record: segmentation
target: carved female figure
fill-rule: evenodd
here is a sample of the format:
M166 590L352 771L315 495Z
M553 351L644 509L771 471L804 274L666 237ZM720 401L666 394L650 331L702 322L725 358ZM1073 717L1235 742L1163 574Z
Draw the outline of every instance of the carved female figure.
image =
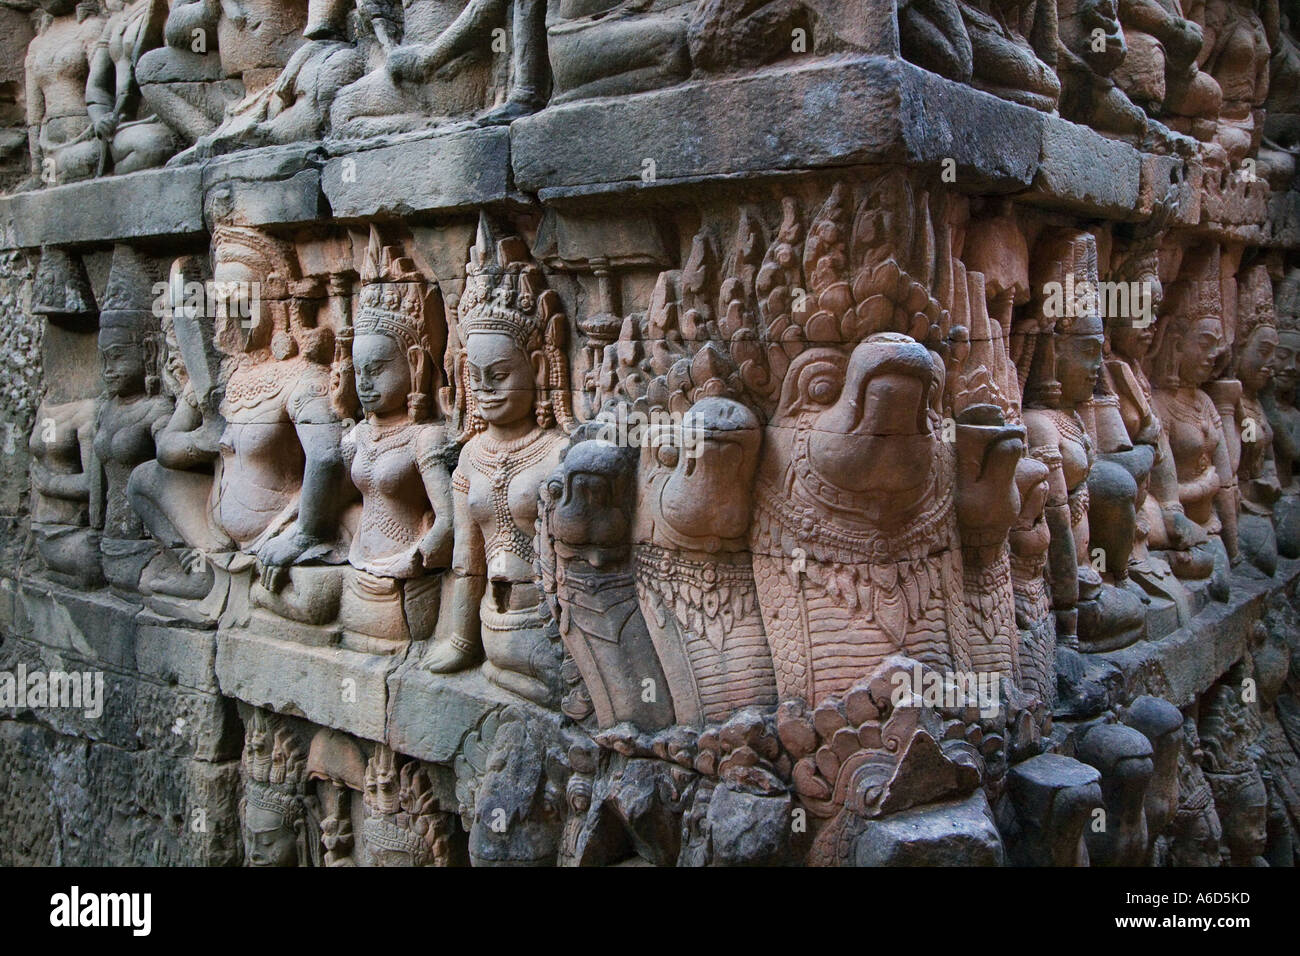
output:
M1238 520L1242 548L1261 569L1271 573L1276 567L1276 539L1272 524L1273 506L1281 494L1273 453L1273 431L1261 398L1271 384L1273 356L1278 344L1271 283L1265 266L1257 265L1246 271L1238 280L1237 325L1233 369L1236 378L1241 384L1241 394L1235 409L1235 427L1240 438L1240 457L1237 470L1242 512Z
M467 436L452 482L455 513L455 621L450 639L434 648L427 663L435 673L459 670L485 652L484 672L490 680L533 701L549 705L558 702L560 655L558 633L535 582L533 542L538 511L538 488L557 466L568 433L574 426L569 408L568 371L563 345L566 324L557 293L545 287L540 267L530 261L524 242L515 236L497 243L495 263L482 227L460 306L459 335L463 343L456 362L457 398L463 410Z
M252 867L287 867L319 865L321 852L320 831L308 809L305 782L308 756L295 739L290 728L264 711L254 710L247 725L241 764L244 792L239 807L243 832L245 865Z
M95 136L86 101L86 86L94 49L105 26L96 0L42 0L42 25L26 51L26 106L32 177L29 186L41 180L51 185L94 177L100 163L101 147Z
M1155 405L1168 435L1179 485L1179 497L1187 517L1211 535L1220 537L1230 559L1237 557L1237 487L1220 414L1202 387L1212 378L1224 344L1217 256L1203 264L1206 278L1175 283L1169 306L1158 330L1156 346L1148 364L1155 387ZM1170 560L1175 572L1182 574L1179 561Z
M350 630L391 642L430 637L437 618L441 577L425 577L425 570L450 566L453 520L450 474L443 461L448 439L443 424L431 422L433 379L445 342L441 299L437 289L428 285L410 260L381 245L377 232L372 232L363 275L364 285L349 354L341 336L342 377L354 375L356 394L367 417L343 437L343 458L362 497L360 522L349 552L350 569L341 599L340 621Z
M104 0L104 9L109 15L91 55L90 72L86 88L86 105L96 136L102 144L101 168L110 160L114 172L125 173L162 165L175 150L176 143L168 127L152 115L140 115L141 94L135 77L136 64L144 53L161 45L163 26L169 9L162 0Z
M172 414L172 400L161 393L161 337L150 308L156 274L151 262L124 244L116 246L100 321L99 343L105 391L96 408L94 448L103 482L91 502L102 501L102 549L104 572L110 583L133 592L138 586L141 572L157 550L128 497L127 486L133 468L156 457L154 433Z
M69 576L85 588L101 582L98 533L90 527L90 479L97 466L94 459L93 444L95 402L92 398L52 404L47 398L37 409L36 424L29 441L31 485L31 527L42 559L52 572Z
M1158 270L1159 263L1158 246L1149 238L1136 241L1124 251L1111 272L1116 281L1133 283L1146 297L1141 314L1132 319L1117 316L1107 323L1106 359L1101 373L1107 390L1117 398L1119 414L1131 445L1152 447L1152 462L1146 482L1140 483L1138 530L1133 559L1139 579L1164 592L1170 582L1156 583L1168 573L1152 564L1146 549L1179 552L1178 561L1186 577L1202 577L1208 574L1213 560L1204 547L1205 533L1186 517L1178 493L1177 475L1167 433L1156 409L1154 391L1144 366L1156 333L1155 316L1161 312L1164 293Z
M1103 361L1103 325L1094 296L1066 304L1061 316L1049 315L1048 300L1040 301L1046 333L1040 333L1025 394L1025 419L1031 455L1049 467L1049 494L1045 512L1051 533L1048 572L1060 643L1075 647L1079 638L1094 646L1119 647L1140 637L1145 626L1142 604L1133 594L1103 583L1095 567L1090 544L1088 479L1096 451L1078 410L1092 400ZM1038 290L1069 275L1096 277L1096 239L1087 232L1049 234L1036 249Z

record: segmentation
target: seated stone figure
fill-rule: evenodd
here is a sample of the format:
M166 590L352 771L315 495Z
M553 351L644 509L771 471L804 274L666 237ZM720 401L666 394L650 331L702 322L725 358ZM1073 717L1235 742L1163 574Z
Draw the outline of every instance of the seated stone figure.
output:
M494 76L494 32L513 24L508 89L504 102L480 118L484 124L505 123L544 105L548 80L543 19L546 5L540 0L404 0L401 37L379 4L361 3L360 10L380 42L380 66L338 93L330 110L331 126L335 137L358 138L431 127L453 119L468 119L491 105Z
M97 466L93 456L94 399L53 403L44 400L37 410L36 425L29 441L31 489L31 528L42 560L47 568L57 576L65 576L85 588L102 582L99 554L99 534L89 523L90 477Z
M1218 272L1217 249L1184 260L1184 278L1173 284L1148 367L1155 389L1155 405L1168 436L1179 487L1179 497L1187 517L1199 525L1210 537L1212 546L1226 548L1226 560L1237 560L1238 489L1220 413L1203 387L1213 378L1224 343L1221 285ZM1181 576L1193 571L1173 553L1166 554L1172 567Z
M246 227L218 225L213 234L214 288L261 290L247 320L235 308L218 308L216 340L231 367L221 412L226 424L220 439L221 466L212 501L217 524L242 552L230 565L247 567L255 559L262 569L261 581L253 586L253 601L284 616L311 623L330 621L338 614L338 575L299 574L298 564L338 564L346 560L347 531L339 516L355 494L344 470L340 447L342 427L329 399L329 363L333 355L333 335L328 327L307 325L302 281L293 247L261 231Z
M169 282L169 312L163 320L167 349L164 383L175 400L175 409L167 422L153 431L157 458L139 464L131 473L127 488L131 503L149 531L164 548L142 575L140 587L154 605L162 600L170 611L188 615L193 609L183 602L207 597L214 583L214 573L202 555L232 549L233 543L217 525L213 506L214 468L220 454L220 438L226 424L219 410L225 387L225 371L212 343L212 326L203 313L206 261L193 256L174 261ZM185 599L178 603L167 598Z
M903 57L948 78L968 84L1008 100L1045 111L1056 109L1062 86L1055 72L1058 42L1055 3L1014 0L923 0L900 5L899 26Z
M275 82L232 106L224 122L213 132L200 138L193 151L194 155L205 156L242 148L315 140L321 137L327 128L332 103L338 91L361 77L365 71L363 57L348 35L349 0L309 0L308 21L304 33L307 42L296 49Z
M536 584L534 539L538 512L538 488L554 471L574 423L569 405L568 362L564 349L566 322L557 293L546 287L541 268L532 261L522 240L514 236L493 243L483 219L462 298L457 333L461 344L455 361L457 392L467 435L452 481L455 514L454 605L448 611L455 616L450 638L431 649L425 664L434 673L461 670L485 654L484 673L493 683L545 706L559 706L561 649L559 633Z
M450 472L444 461L449 440L445 427L434 419L438 369L446 340L441 295L396 248L383 246L373 229L362 276L361 307L349 342L341 335L335 373L336 407L340 389L354 389L366 418L343 437L342 455L362 498L359 526L353 538L340 609L340 623L350 631L378 639L388 649L431 636L437 619L442 578L425 572L451 567L453 516Z
M110 584L126 592L137 592L142 571L157 552L157 544L147 536L144 523L131 505L127 487L133 468L156 457L154 433L173 413L172 397L163 394L161 372L162 352L161 331L152 310L157 273L151 260L122 243L115 247L100 322L99 342L105 390L96 408L94 446L98 469L92 480L92 508L102 508L97 525L104 530L100 542L104 573Z
M175 0L163 30L166 45L143 55L135 71L143 95L151 110L187 145L219 126L228 107L270 85L282 71L294 49L301 43L306 17L306 3L302 0Z
M1070 648L1085 644L1087 649L1108 649L1134 642L1145 633L1145 614L1139 597L1103 581L1094 564L1089 518L1090 476L1097 452L1079 412L1093 400L1102 364L1103 327L1095 297L1088 297L1056 316L1043 297L1032 306L1039 329L1025 394L1025 422L1028 432L1030 454L1049 467L1049 497L1045 511L1051 534L1047 569L1060 644ZM1095 238L1090 233L1065 232L1043 236L1035 250L1034 289L1045 290L1071 272L1080 276L1096 274ZM1131 549L1135 526L1131 523L1117 535L1126 535ZM1114 495L1119 500L1136 493L1131 484Z
M97 3L68 0L43 0L39 31L28 46L25 64L27 124L32 176L22 186L30 189L43 183L51 185L91 178L100 170L102 151L86 103L86 85L94 52L105 27Z
M142 54L160 46L167 7L161 0L106 0L108 19L92 54L86 94L87 107L95 132L101 143L113 172L126 173L162 165L175 152L176 144L172 131L143 107L136 77L136 67ZM102 168L110 165L101 161Z
M1100 130L1140 142L1145 137L1147 126L1145 113L1134 104L1112 76L1125 60L1128 52L1118 14L1116 0L1059 0L1058 9L1060 38L1058 72L1062 82L1061 113L1068 118Z
M660 87L685 79L690 74L691 58L688 42L689 7L648 9L636 0L565 0L547 6L547 42L554 79L554 102L605 95L626 95ZM789 32L780 41L789 44Z
M1204 37L1201 25L1185 16L1180 0L1120 0L1118 11L1129 53L1110 75L1132 101L1169 126L1202 139L1209 139L1222 102L1222 92L1213 77L1198 67Z

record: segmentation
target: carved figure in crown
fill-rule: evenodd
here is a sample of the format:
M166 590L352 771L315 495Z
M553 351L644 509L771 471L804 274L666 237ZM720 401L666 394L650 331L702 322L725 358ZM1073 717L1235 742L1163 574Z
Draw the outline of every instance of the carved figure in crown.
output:
M66 387L54 368L46 366L46 392L36 412L35 423L29 441L31 491L30 500L31 529L41 560L52 576L87 589L103 584L98 531L91 523L92 476L99 470L94 451L95 398L78 396L76 388ZM75 329L94 322L98 311L82 259L57 249L43 249L32 293L30 311L53 326Z
M478 118L482 124L505 123L539 109L545 102L549 80L544 20L545 3L534 0L402 0L400 13L396 3L361 2L358 9L378 41L377 67L339 92L331 108L331 127L337 137L358 138L430 127L449 120L472 118L492 105L493 88L508 69L509 87L505 101ZM509 64L496 50L495 31L509 27L512 32Z
M350 33L349 15L353 7L351 0L308 0L304 43L294 51L277 79L231 106L220 126L200 138L189 155L205 157L244 148L317 140L327 131L331 105L339 91L365 74L365 60Z
M914 189L903 176L891 174L870 183L855 216L849 213L847 188L837 185L805 235L795 201L787 200L779 233L760 259L750 223L743 223L719 298L718 326L745 383L768 413L758 472L750 542L761 610L775 668L779 696L815 701L844 689L890 654L900 650L932 666L1014 672L1015 634L970 629L963 593L956 480L966 472L957 456L980 456L1011 435L977 418L957 425L983 437L949 444L939 437L944 368L934 348L944 340L948 315L927 289L935 271L935 240L928 195ZM998 504L1013 497L1014 469L992 468L997 478L979 491L998 515L1007 510ZM1012 604L1009 574L1005 582L1008 617Z
M245 742L241 762L244 790L240 803L240 814L246 865L256 867L320 866L320 833L307 799L306 782L307 754L297 741L291 728L274 715L254 708L245 730Z
M440 810L428 771L419 761L404 758L399 769L397 756L385 745L379 743L367 764L365 776L365 819L363 831L366 849L375 866L423 867L452 865L458 861L452 839L459 827L454 814Z
M1272 430L1276 473L1284 496L1274 506L1274 516L1279 552L1288 557L1300 557L1300 507L1296 477L1300 472L1300 412L1297 408L1297 387L1300 383L1300 269L1290 269L1276 286L1274 299L1278 338L1272 363L1272 384L1261 397Z
M148 107L187 145L212 132L223 121L227 108L271 85L286 65L293 51L302 43L307 14L306 0L243 0L237 3L220 3L213 0L177 0L171 6L162 32L165 45L144 54L137 63L136 76Z
M1269 574L1275 572L1277 561L1277 542L1272 520L1273 508L1281 493L1273 451L1273 430L1262 400L1271 383L1273 358L1279 342L1274 313L1272 285L1266 265L1256 264L1238 276L1235 338L1231 374L1241 385L1240 395L1233 409L1235 434L1239 437L1239 460L1236 472L1241 501L1241 512L1238 518L1238 536L1242 552L1255 566Z
M1215 799L1202 765L1205 758L1195 720L1188 716L1183 722L1183 744L1178 757L1179 798L1177 808L1166 835L1158 842L1156 853L1166 853L1171 866L1219 866L1223 831L1215 804Z
M341 599L340 621L348 630L397 644L431 636L437 619L442 578L427 572L451 567L453 514L450 472L446 463L449 438L436 404L447 332L440 293L396 247L383 247L377 230L372 228L362 276L359 311L350 334L338 336L333 392L337 413L351 417L358 398L366 418L342 438L342 457L362 498L360 521L349 552L350 569Z
M1261 730L1259 715L1255 708L1241 700L1240 681L1244 674L1239 666L1208 692L1203 702L1198 728L1205 757L1205 776L1210 786L1222 828L1222 851L1225 863L1236 866L1266 865L1262 858L1267 842L1268 804L1267 789L1254 759L1253 746Z
M231 367L221 412L227 424L220 440L221 464L214 503L218 525L242 553L230 562L232 570L248 567L255 559L262 569L252 595L254 602L284 616L311 623L324 623L337 615L340 582L337 574L298 573L309 563L339 564L347 559L347 530L339 518L351 495L340 449L342 427L330 401L330 370L335 340L329 326L308 324L310 280L302 280L292 246L250 227L218 225L213 234L214 289L229 298L216 309L216 342Z
M153 262L123 243L115 247L100 320L99 343L105 391L96 406L94 447L98 470L92 474L92 509L100 509L93 523L102 529L101 546L103 571L110 584L127 591L136 592L143 569L158 550L128 497L128 482L133 468L156 457L155 430L161 428L173 411L173 400L163 392L163 347L161 331L152 309L158 272Z
M1210 536L1209 547L1226 549L1226 558L1236 561L1238 497L1236 477L1230 459L1227 439L1218 409L1203 387L1212 379L1225 342L1217 247L1184 256L1183 278L1172 284L1146 368L1155 387L1155 408L1168 435L1184 513ZM1177 575L1188 578L1202 570L1204 562L1184 561L1178 553L1164 553Z
M37 33L28 46L25 63L28 140L31 159L31 176L23 185L27 188L93 178L100 166L101 148L86 102L86 85L94 52L105 25L97 0L43 0Z
M126 492L136 513L163 548L142 574L140 587L152 606L196 620L212 620L211 609L190 604L212 593L216 576L203 554L230 550L232 543L214 521L214 467L220 453L219 441L226 424L219 411L225 385L225 373L212 341L212 322L202 314L206 261L197 257L184 257L173 262L167 294L169 306L163 316L166 350L163 382L175 405L171 416L154 434L157 458L141 463L131 473Z
M1112 252L1110 274L1113 280L1138 290L1138 303L1130 302L1130 316L1116 315L1107 317L1106 357L1101 374L1103 390L1114 396L1127 440L1134 451L1149 448L1150 463L1145 472L1132 468L1138 486L1136 534L1129 569L1135 580L1147 591L1182 604L1188 599L1165 560L1150 551L1176 552L1180 566L1199 570L1183 572L1191 577L1205 576L1212 566L1212 557L1205 548L1206 532L1186 517L1179 495L1176 467L1168 436L1156 408L1154 390L1144 368L1156 331L1156 317L1161 314L1165 294L1159 273L1159 243L1164 234L1163 221L1171 210L1170 195L1153 219L1163 220L1118 243ZM1132 467L1138 456L1119 452L1117 460Z
M125 173L162 165L176 150L173 132L143 105L136 77L136 65L143 54L162 45L164 24L169 9L164 0L105 0L104 8L108 16L101 35L92 53L86 91L87 110L101 151L97 172L102 175L111 166L113 172Z
M1128 591L1104 581L1092 562L1089 479L1096 457L1095 442L1079 412L1093 400L1102 363L1103 328L1095 290L1084 284L1097 275L1096 238L1087 232L1064 231L1046 234L1035 249L1032 287L1038 292L1026 323L1034 343L1024 399L1030 454L1049 467L1049 493L1045 511L1051 535L1047 572L1056 616L1058 641L1067 647L1077 647L1081 639L1092 649L1123 646L1141 637L1146 627L1142 601ZM1114 531L1117 539L1132 545L1134 529L1131 501L1136 492L1131 477L1127 485L1116 489L1111 500L1129 498L1129 525ZM1071 276L1084 294L1070 301L1060 296Z
M569 432L573 430L565 343L566 321L558 295L546 286L543 274L518 236L492 242L486 218L481 220L477 246L472 253L456 331L456 397L463 424L464 445L452 480L455 525L453 622L449 638L435 646L425 661L434 673L461 670L485 654L484 672L491 681L532 701L551 706L559 704L561 647L556 626L536 584L534 539L540 486L555 470Z

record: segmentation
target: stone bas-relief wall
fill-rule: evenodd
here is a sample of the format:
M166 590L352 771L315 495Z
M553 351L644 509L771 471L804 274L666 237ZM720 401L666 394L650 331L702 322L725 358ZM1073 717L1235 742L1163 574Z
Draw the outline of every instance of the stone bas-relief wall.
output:
M1300 57L1292 3L900 4L478 0L68 3L9 4L0 179L0 300L8 373L0 398L0 805L0 862L297 865L1293 865L1300 850L1300 189L1295 188Z

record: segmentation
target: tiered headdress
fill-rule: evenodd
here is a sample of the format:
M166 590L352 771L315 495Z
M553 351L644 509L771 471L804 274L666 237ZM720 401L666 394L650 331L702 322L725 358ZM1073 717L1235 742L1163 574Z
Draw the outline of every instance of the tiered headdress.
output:
M127 333L142 354L146 375L145 387L148 394L158 394L161 388L161 326L158 317L154 315L153 306L156 297L154 287L160 281L161 271L155 261L139 253L128 245L119 243L114 248L99 323L101 331L117 330Z
M354 335L376 334L388 336L400 343L410 363L412 388L407 401L412 420L423 420L429 416L439 362L446 344L445 320L441 295L437 285L427 281L410 258L401 255L397 247L383 245L376 229L372 226L361 278L360 308L354 327Z
M1148 358L1148 376L1156 388L1177 388L1181 383L1179 369L1182 347L1187 332L1200 320L1210 318L1222 324L1223 308L1219 247L1215 245L1207 249L1189 251L1184 260L1182 272L1178 280L1170 284L1153 346Z
M542 271L519 236L510 236L493 242L486 219L481 217L477 242L468 262L465 290L459 304L458 333L462 348L456 363L457 404L464 416L464 429L467 436L484 429L469 386L463 345L474 332L496 332L510 336L526 355L540 350L544 357L544 379L535 408L539 427L546 428L558 423L567 433L577 426L572 416L567 357L564 350L567 327L562 304L557 293L548 288Z
M310 865L316 862L319 855L319 840L308 814L305 785L307 756L287 726L260 708L253 712L246 729L242 763L244 782L243 806L262 809L280 816L286 826L293 828L297 837L299 865Z

